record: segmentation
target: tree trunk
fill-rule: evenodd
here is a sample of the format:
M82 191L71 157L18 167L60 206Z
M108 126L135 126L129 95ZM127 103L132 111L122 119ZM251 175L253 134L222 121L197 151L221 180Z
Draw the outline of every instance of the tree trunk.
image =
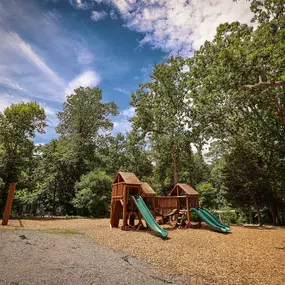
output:
M177 163L177 156L175 152L172 153L173 165L173 175L174 187L178 182L179 184L179 177Z
M248 212L249 214L249 223L252 224L253 224L252 213L251 209L250 207Z
M54 184L53 199L53 206L52 213L54 217L55 215L56 203L55 199L56 201L56 192L57 184L55 180Z
M279 217L278 214L278 210L277 206L275 202L272 202L270 208L271 211L273 224L274 226L278 226L280 223Z
M260 206L258 201L255 195L254 200L255 206L257 213L258 222L259 226L262 226L262 222L260 210Z

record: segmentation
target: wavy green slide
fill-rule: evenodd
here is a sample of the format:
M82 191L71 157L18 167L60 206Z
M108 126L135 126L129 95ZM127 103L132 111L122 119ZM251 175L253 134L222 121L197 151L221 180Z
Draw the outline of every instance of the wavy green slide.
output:
M225 233L230 231L230 227L222 223L213 215L208 211L206 209L200 208L192 208L190 209L193 213L194 211L203 221L207 223L208 226L214 230Z
M154 233L156 235L160 237L165 238L168 236L168 231L160 227L146 205L141 196L137 195L136 196L132 196L132 198L134 201L138 209L142 215L148 225Z
M226 228L228 232L229 230L230 232L230 227L227 225L222 223L216 216L211 213L206 209L202 208L199 209L202 210L203 210L205 214L215 220L217 224L221 226L222 227Z

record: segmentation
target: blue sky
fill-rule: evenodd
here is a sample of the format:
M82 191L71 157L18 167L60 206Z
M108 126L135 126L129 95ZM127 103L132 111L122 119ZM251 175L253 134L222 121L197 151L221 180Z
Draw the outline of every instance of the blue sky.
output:
M151 72L154 62L160 62L171 54L175 55L190 56L206 39L211 40L219 23L237 20L248 23L252 15L248 8L249 4L245 1L234 3L229 0L203 0L199 1L175 0L147 0L143 1L129 0L2 0L0 4L0 111L12 103L23 101L36 100L45 108L49 125L45 135L37 136L37 143L46 142L56 136L55 129L57 122L56 113L60 110L66 95L71 93L73 89L79 86L99 86L103 91L103 101L114 100L119 107L120 115L113 119L114 123L114 133L127 131L131 128L127 120L135 111L129 107L130 93L136 89L139 83L145 82Z

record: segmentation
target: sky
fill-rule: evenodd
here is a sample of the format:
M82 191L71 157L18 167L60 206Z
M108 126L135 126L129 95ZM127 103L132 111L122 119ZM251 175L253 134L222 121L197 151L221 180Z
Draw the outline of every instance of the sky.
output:
M45 143L56 137L55 128L58 122L56 113L62 110L62 105L67 95L80 86L98 86L103 90L103 102L114 101L118 106L120 114L112 119L114 123L113 135L119 132L125 133L131 129L128 119L134 114L134 110L129 104L131 92L136 90L140 83L148 81L154 62L159 63L171 55L180 55L184 57L191 57L194 50L198 49L207 40L213 40L216 28L220 23L236 21L249 24L252 17L249 7L249 2L245 0L234 2L227 0L149 0L142 1L131 0L0 0L0 112L12 103L35 100L45 108L48 125L45 135L36 135L36 143Z

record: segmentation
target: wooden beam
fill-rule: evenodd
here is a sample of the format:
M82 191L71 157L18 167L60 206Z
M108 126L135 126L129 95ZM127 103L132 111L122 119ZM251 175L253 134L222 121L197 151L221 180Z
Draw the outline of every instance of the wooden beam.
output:
M113 227L113 216L114 208L113 210L114 204L113 199L111 199L110 210L110 226Z
M190 227L191 223L190 209L189 209L190 207L189 202L189 198L187 194L186 197L186 202L187 216L187 225L185 226Z
M2 222L2 225L7 225L8 223L9 218L12 206L16 184L14 183L12 184L10 184L8 195L6 202L5 211L4 209L4 214Z
M122 229L125 230L126 230L127 224L127 208L128 200L127 193L128 195L128 190L126 186L127 185L124 185L123 192L123 224Z

